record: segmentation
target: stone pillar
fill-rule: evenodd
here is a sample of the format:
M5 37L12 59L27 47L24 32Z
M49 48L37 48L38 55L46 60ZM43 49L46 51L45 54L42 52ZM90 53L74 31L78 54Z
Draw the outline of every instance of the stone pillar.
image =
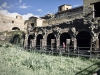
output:
M44 39L40 39L40 51L42 47L42 46L43 42L42 44L43 40Z
M34 47L34 39L31 39L31 47Z
M24 41L24 47L25 49L28 45L28 40L26 38Z
M75 38L73 38L73 41L74 53L77 49L77 39Z
M60 38L56 39L56 45L58 51L60 47L60 39L58 39Z
M31 50L32 46L32 39L30 39L30 46L29 44Z
M36 39L33 39L32 42L32 47L36 47Z
M48 39L44 38L42 40L42 47L43 49L47 49L47 40Z
M97 39L96 42L96 49L99 49L99 39Z
M56 50L56 39L51 39L51 50Z
M70 45L70 39L66 39L66 47L69 47Z
M96 40L91 39L91 48L92 50L96 50L99 49L99 39L94 39Z
M28 46L28 37L26 33L24 41L24 48L27 48Z
M92 39L91 40L91 48L90 49L91 51L96 50L96 40Z

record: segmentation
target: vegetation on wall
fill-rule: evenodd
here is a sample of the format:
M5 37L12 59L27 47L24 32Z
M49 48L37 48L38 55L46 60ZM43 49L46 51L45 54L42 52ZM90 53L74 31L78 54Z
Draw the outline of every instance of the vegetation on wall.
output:
M14 44L18 44L22 45L25 38L25 33L21 32L14 34L11 39L10 42L10 43Z
M25 33L22 31L9 31L11 32L6 31L4 32L0 32L0 41L8 43L6 42L9 42L13 44L23 44L23 41L25 37ZM3 39L3 40L2 41L2 39Z

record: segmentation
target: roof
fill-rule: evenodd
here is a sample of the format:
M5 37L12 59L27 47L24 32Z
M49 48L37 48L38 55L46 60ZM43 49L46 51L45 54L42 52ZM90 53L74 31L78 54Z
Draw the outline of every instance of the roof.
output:
M60 7L61 7L65 5L68 6L72 6L68 4L64 4L59 6Z
M66 12L72 12L76 10L83 9L83 6L81 6L67 10L59 12L56 13L59 14Z

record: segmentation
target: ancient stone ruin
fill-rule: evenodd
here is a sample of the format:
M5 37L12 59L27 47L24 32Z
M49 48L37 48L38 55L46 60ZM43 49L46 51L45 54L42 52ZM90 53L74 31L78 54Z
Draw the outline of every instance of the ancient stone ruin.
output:
M39 18L35 17L30 17L30 19L26 21L25 20L25 25L27 25L27 31L25 39L24 44L25 47L29 46L30 47L39 47L39 49L46 46L50 48L56 48L56 51L59 46L62 46L63 42L67 45L65 46L72 46L75 51L77 47L88 47L92 48L93 47L95 49L99 49L100 47L100 40L99 42L100 36L100 9L97 7L100 7L100 0L84 0L83 6L75 7L77 8L72 8L72 6L67 4L62 5L58 7L58 12L54 14L48 14L44 16Z
M33 16L28 19L30 20L23 21L21 18L21 17L15 20L16 19L11 19L3 18L1 14L0 17L1 15L0 21L2 21L0 25L1 25L0 28L4 28L0 30L3 30L2 31L7 29L8 31L15 30L20 30L24 31L24 29L26 30L25 32L24 47L31 47L29 48L35 47L39 47L39 49L43 48L44 47L49 47L49 49L55 48L56 50L61 46L63 45L63 41L66 45L66 46L70 46L74 48L74 50L77 50L77 47L90 47L86 49L89 50L96 50L100 48L100 14L100 9L97 7L100 7L100 0L84 0L83 2L83 6L79 6L79 7L72 8L72 6L68 4L64 4L58 7L58 12L57 12L54 14L46 14L45 16L41 17L35 17ZM80 50L82 49L84 48L80 48ZM2 26L5 25L5 27Z

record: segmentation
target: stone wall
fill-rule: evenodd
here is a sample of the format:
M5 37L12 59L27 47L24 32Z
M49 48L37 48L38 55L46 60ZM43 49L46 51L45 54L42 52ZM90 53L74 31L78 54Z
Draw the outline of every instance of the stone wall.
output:
M85 22L86 25L86 21L91 21L93 19L97 19L99 18L94 16L95 12L94 7L94 3L99 2L100 2L100 0L84 0L83 10L83 14ZM98 8L99 8L99 7L98 6Z
M79 7L74 8L72 9L60 12L56 12L58 13L54 14L54 18L46 19L44 19L42 26L44 27L37 27L39 26L33 27L32 26L30 30L28 30L28 33L25 40L27 41L24 41L28 44L31 44L30 42L32 39L34 44L32 44L35 48L36 44L36 42L38 41L35 41L40 39L37 39L37 36L41 34L43 38L43 44L44 42L43 46L47 46L47 39L49 34L53 34L52 38L53 37L55 37L56 41L57 39L56 43L57 47L61 45L59 43L60 37L63 33L67 33L69 34L71 38L69 39L72 41L72 45L70 45L74 47L74 50L76 50L76 47L81 47L78 45L82 43L80 42L85 41L82 39L87 39L86 42L87 44L87 40L89 40L91 41L88 41L88 46L85 47L89 47L93 48L91 47L95 48L91 50L93 50L98 49L100 45L100 44L97 43L100 43L100 34L99 36L100 32L100 17L94 18L93 15L93 4L90 3L98 2L99 1L100 3L100 0L84 0L84 5ZM77 41L77 39L81 39L81 41ZM29 36L31 35L32 37L30 38ZM79 42L79 44L76 43ZM84 46L85 48L84 44L82 47ZM87 37L84 36L86 35ZM89 39L88 38L89 35ZM33 37L35 38L32 38Z
M64 22L67 22L72 21L76 19L80 19L83 18L83 7L81 6L73 9L72 9L62 12L57 12L59 13L55 14L55 18L49 19L43 21L43 26L54 25L60 24Z
M25 31L25 29L24 20L18 17L18 16L15 18L13 18L6 16L0 14L0 32L7 31L12 31L12 28L16 27L17 28L18 28L23 31Z

